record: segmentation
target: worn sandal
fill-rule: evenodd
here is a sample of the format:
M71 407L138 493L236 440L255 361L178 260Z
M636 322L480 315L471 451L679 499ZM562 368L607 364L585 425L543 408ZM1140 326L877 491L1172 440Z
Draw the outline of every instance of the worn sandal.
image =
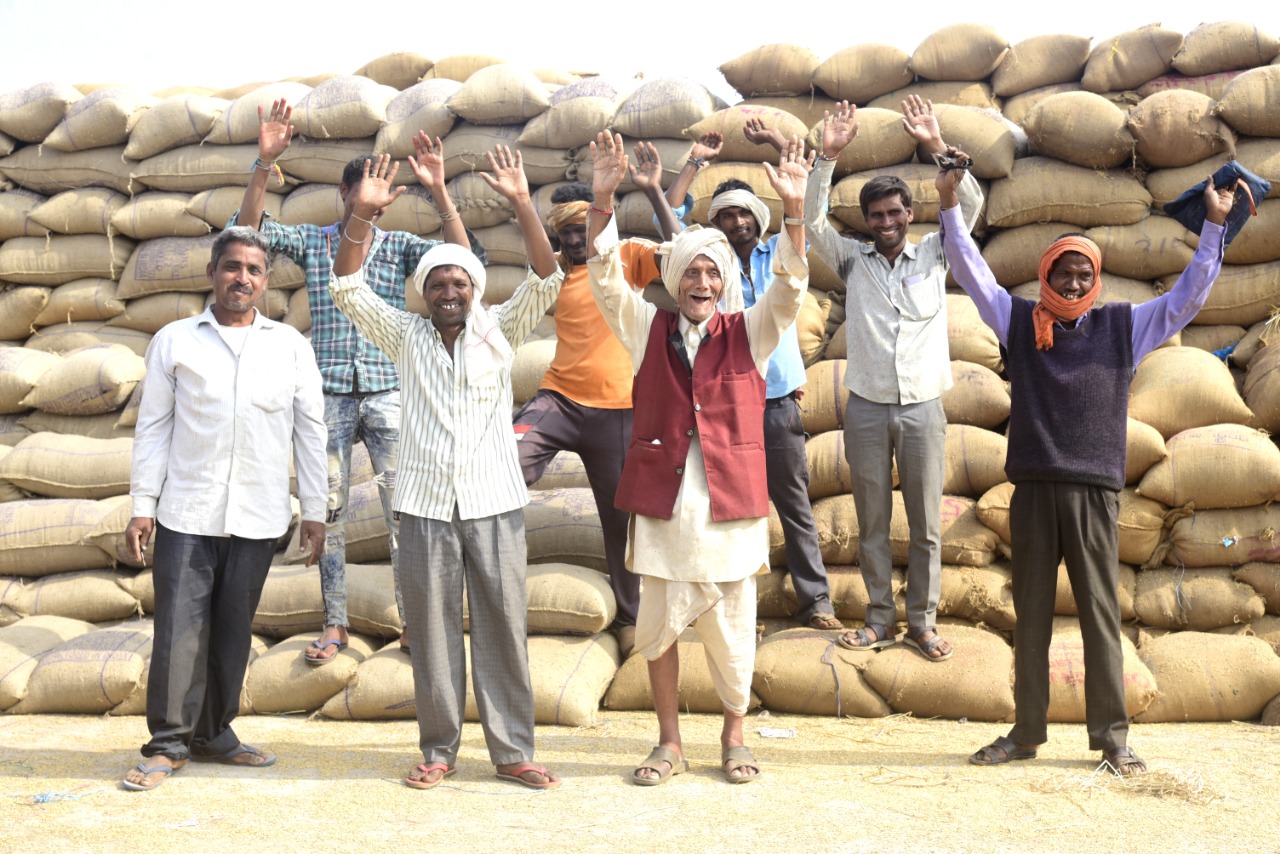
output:
M727 781L732 784L742 784L752 782L762 776L763 770L760 764L745 745L738 745L727 750L722 757L722 766L724 775ZM736 776L731 772L742 768L754 769L755 773Z
M555 788L561 785L560 779L551 780L545 766L533 764L529 761L518 765L508 773L496 773L497 779L517 783L528 788L541 790ZM535 782L525 779L522 775L531 771L535 772L544 778L542 782Z
M332 640L322 644L317 639L311 643L307 649L315 649L320 653L314 656L306 654L308 650L304 650L303 658L311 666L323 666L333 661L340 652L348 646L347 642ZM336 647L332 653L325 654L330 647Z
M976 765L989 766L1003 764L1010 761L1034 759L1037 755L1037 748L1033 747L1029 748L1022 747L1007 737L1001 735L991 743L973 754L969 758L969 762Z
M1119 776L1129 776L1144 773L1147 769L1145 762L1139 758L1135 752L1128 746L1111 747L1103 751L1104 761L1110 765Z
M833 613L827 612L817 612L809 617L806 624L809 628L825 631L844 629L844 625Z
M456 773L456 768L441 762L435 762L428 764L420 764L415 768L422 773L421 779L415 779L411 776L405 778L404 782L406 786L424 790L436 787L445 779ZM431 772L436 770L443 770L442 775L433 781L428 779Z
M150 784L144 782L136 783L131 781L126 778L121 780L121 785L126 789L133 791L148 791L159 786L171 775L181 769L184 765L157 765L147 766L141 762L135 767L145 778L153 774L161 774L162 776Z
M654 748L644 762L635 769L632 774L632 783L641 786L656 786L665 783L673 776L683 773L689 769L688 761L680 756L673 750L659 745ZM639 776L637 772L642 770L649 770L657 773L656 777Z
M861 628L846 632L837 637L836 641L844 648L859 652L874 651L893 646L896 642L896 636L890 626L877 626L869 624Z
M926 627L919 629L909 629L904 639L905 643L919 651L928 661L935 663L941 662L951 658L954 652L949 643L938 633L934 627ZM946 643L949 648L935 657L933 652ZM919 640L927 632L933 632L933 636L927 640Z
M242 743L222 754L191 754L191 760L197 762L215 763L243 767L264 767L272 765L276 762L277 757L251 745ZM239 761L239 757L249 755L248 761Z

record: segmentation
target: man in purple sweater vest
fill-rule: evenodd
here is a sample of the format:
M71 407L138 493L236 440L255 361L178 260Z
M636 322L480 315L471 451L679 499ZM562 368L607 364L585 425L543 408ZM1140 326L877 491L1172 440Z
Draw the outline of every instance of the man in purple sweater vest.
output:
M1225 246L1223 224L1232 207L1233 190L1215 190L1211 178L1203 195L1208 213L1193 260L1170 292L1140 305L1117 303L1094 305L1102 284L1099 248L1083 234L1064 235L1051 244L1040 260L1041 300L1037 303L1010 295L998 284L961 219L957 191L962 169L942 170L937 177L945 255L958 283L973 298L983 319L996 333L1005 352L1012 399L1005 473L1016 486L1010 505L1013 598L1017 620L1014 632L1016 723L1010 732L968 757L973 764L990 765L1033 758L1046 740L1049 697L1049 654L1058 564L1064 559L1078 606L1085 656L1086 723L1090 743L1121 776L1145 772L1146 765L1128 745L1117 583L1118 552L1117 497L1125 482L1126 417L1130 383L1135 366L1143 357L1189 323L1202 306L1219 271Z

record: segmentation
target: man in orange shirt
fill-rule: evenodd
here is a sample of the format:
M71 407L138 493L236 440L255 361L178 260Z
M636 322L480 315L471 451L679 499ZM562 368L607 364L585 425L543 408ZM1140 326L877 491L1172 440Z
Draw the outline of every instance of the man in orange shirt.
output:
M601 520L611 586L618 604L615 628L624 659L632 651L639 598L639 577L624 567L629 513L615 508L614 500L632 430L632 367L630 357L605 322L592 297L588 281L586 223L593 199L591 188L577 182L555 190L547 224L560 243L559 263L566 273L555 310L556 352L537 393L514 417L525 484L535 483L559 450L575 451L581 458L591 486ZM631 239L622 241L620 249L628 283L638 289L660 276L654 255L657 245L649 240Z

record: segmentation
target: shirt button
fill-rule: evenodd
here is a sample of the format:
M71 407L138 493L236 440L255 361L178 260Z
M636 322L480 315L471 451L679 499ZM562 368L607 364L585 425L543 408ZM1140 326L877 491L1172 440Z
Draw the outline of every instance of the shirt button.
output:
M684 470L682 469L684 468L676 468L676 472L678 475L682 475Z
M686 435L690 437L694 435L694 430L690 429L686 431Z
M702 409L701 408L700 404L695 404L694 406L694 410L696 411L700 411Z

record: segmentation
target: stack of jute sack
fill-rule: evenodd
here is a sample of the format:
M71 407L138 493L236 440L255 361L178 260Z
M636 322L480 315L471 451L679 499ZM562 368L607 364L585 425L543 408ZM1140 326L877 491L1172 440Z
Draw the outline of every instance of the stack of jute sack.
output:
M933 171L901 128L900 100L913 93L933 100L945 138L971 153L988 202L975 230L1000 284L1034 299L1038 254L1059 233L1084 230L1104 249L1103 298L1143 302L1171 288L1197 240L1159 209L1231 157L1274 183L1280 176L1280 122L1272 106L1280 89L1279 40L1244 23L1214 23L1184 35L1154 25L1100 40L1049 34L1011 45L989 26L957 25L931 35L913 52L860 43L823 60L801 45L769 45L726 62L720 70L744 100L727 107L698 82L671 76L627 81L510 66L493 57L390 54L346 75L154 94L44 83L0 98L0 364L0 640L1 709L139 713L144 690L152 599L149 568L131 566L119 537L128 518L127 459L146 342L166 322L204 310L208 245L238 205L256 150L257 107L288 97L298 133L265 208L284 223L337 221L341 166L370 151L406 157L417 129L444 138L450 192L492 261L488 298L501 303L523 276L526 256L508 204L477 177L496 143L519 148L541 213L557 185L592 177L588 142L605 126L658 146L668 184L702 133L724 134L721 155L694 178L692 219L704 223L715 187L730 177L746 180L782 219L761 164L774 154L742 133L749 118L817 143L823 114L842 98L858 104L859 136L838 160L829 213L836 229L866 236L857 190L876 173L902 176L916 196L912 239L937 227ZM1139 366L1130 411L1128 486L1121 497L1121 592L1130 711L1139 721L1239 719L1280 716L1280 548L1270 503L1280 490L1280 454L1269 437L1280 417L1270 314L1280 299L1280 203L1269 196L1229 250L1218 284L1191 326ZM771 533L773 572L760 578L756 698L777 711L874 716L898 712L999 721L1013 713L1008 497L1003 467L1009 400L999 345L959 290L947 297L954 388L943 398L948 424L940 620L958 652L942 667L899 647L870 657L841 650L829 634L785 627L795 605L776 519ZM330 666L309 668L299 656L322 622L318 580L284 541L261 603L244 711L316 710L341 719L413 715L408 659L399 653L384 521L366 454L353 475L348 541L353 642ZM606 627L613 617L597 514L579 460L562 454L535 488L526 515L530 560L530 650L541 723L590 723L599 708L651 708L642 661L620 662ZM867 608L843 441L844 281L811 252L811 288L797 326L810 377L802 407L809 444L811 496L838 615L856 625ZM1052 660L1052 718L1083 721L1082 649L1068 582L1061 572ZM300 270L278 260L262 310L306 332L311 325ZM516 353L516 402L532 397L556 346L550 317ZM681 701L692 710L719 711L694 633L686 635ZM440 221L431 200L411 187L380 224L437 237ZM656 238L648 201L626 183L616 206L623 233ZM896 564L906 564L906 516L896 495L892 537Z

